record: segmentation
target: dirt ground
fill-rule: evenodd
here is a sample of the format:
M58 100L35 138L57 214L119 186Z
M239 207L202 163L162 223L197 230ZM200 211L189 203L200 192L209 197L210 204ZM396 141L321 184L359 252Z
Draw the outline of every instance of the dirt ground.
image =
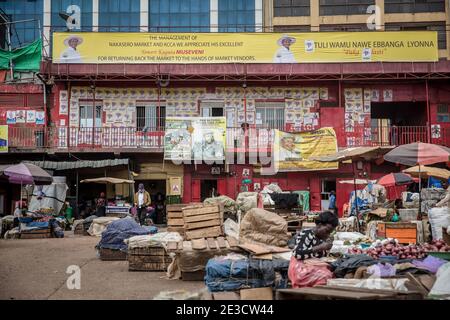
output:
M64 239L36 239L0 240L0 299L66 299L70 300L79 299L151 299L161 291L182 289L196 292L205 288L203 281L191 282L167 279L164 272L129 272L127 261L101 261L96 255L95 245L99 242L99 238L87 236L76 236L71 232L67 232ZM68 290L66 282L70 274L66 274L67 266L76 265L81 268L81 289Z

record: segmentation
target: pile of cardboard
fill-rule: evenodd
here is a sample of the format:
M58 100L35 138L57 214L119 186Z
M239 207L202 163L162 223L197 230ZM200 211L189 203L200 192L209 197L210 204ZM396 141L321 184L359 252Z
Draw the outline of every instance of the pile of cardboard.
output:
M177 266L181 274L176 274L172 275L177 279L180 275L182 280L189 281L203 281L205 274L205 267L209 259L214 258L212 257L226 255L232 251L239 249L237 239L230 237L219 237L215 238L204 238L187 241L169 242L166 251L174 253Z
M184 223L184 229L185 239L188 240L204 238L218 237L223 235L223 208L220 204L212 205L203 205L191 205L182 208Z
M167 211L167 223L168 227L167 231L170 232L177 232L182 236L184 237L184 222L182 209L187 205L185 204L170 204L172 205L167 205L166 209Z

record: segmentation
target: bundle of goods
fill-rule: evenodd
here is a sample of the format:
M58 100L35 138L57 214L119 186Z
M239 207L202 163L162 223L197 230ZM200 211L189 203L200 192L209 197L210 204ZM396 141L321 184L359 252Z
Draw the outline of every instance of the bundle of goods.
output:
M203 238L217 237L223 235L223 208L219 205L193 205L182 208L184 222L185 238L188 240Z
M184 236L184 222L182 208L188 205L184 204L171 204L166 206L168 231L171 232L177 232L181 235Z
M217 196L219 197L208 198L204 200L203 204L208 205L214 205L219 204L217 205L222 205L224 212L224 214L228 214L235 215L236 213L236 202L232 199L226 196Z
M402 204L404 208L418 208L419 206L419 193L406 192L402 192ZM422 199L422 201L426 200L428 199Z
M84 219L78 219L80 220L75 220L72 225L72 229L76 235L89 235L89 233L87 232L89 228L85 229Z
M264 206L271 206L275 205L275 202L272 200L271 195L273 193L282 193L282 189L276 184L272 184L274 183L267 185L266 185L260 193L261 193L263 198L263 202Z
M121 218L113 217L101 217L93 219L93 220L88 230L88 233L92 236L96 236L100 237L102 233L106 228L108 225L114 221L118 220ZM85 221L87 220L86 218Z
M176 276L172 274L172 278L176 278L181 275L182 280L187 281L203 281L205 274L205 267L209 259L214 258L212 257L226 255L234 250L238 250L238 242L235 238L229 237L218 237L216 238L207 238L197 239L189 241L171 242L168 243L167 250L170 254L172 251L175 255L175 263L181 274Z
M434 208L437 203L444 198L446 194L446 190L441 188L423 188L420 195L421 197L421 211L424 213L429 213L430 208Z
M253 208L257 208L258 194L257 192L243 192L239 193L236 199L236 201L237 209L241 211L244 214L248 211Z
M337 226L336 231L341 232L353 232L357 230L358 229L356 217L350 217L346 218L340 218L338 228Z
M50 221L34 221L32 217L20 217L19 220L20 224L19 228L20 232L20 238L23 239L51 238L52 235L51 230L51 226L52 226Z
M400 259L422 259L426 257L430 252L450 252L450 246L446 245L442 240L434 241L430 244L418 245L401 245L395 240L393 239L383 243L379 243L377 246L368 249L364 252L364 250L358 248L354 248L349 250L349 254L362 254L364 253L373 258L378 259L381 257L391 256Z
M287 283L287 273L290 261L277 259L271 260L249 259L242 255L232 253L226 256L217 257L209 260L206 266L206 272L205 281L206 285L211 292L239 290L245 288L275 287L280 288L286 287Z
M6 232L12 229L13 229L14 221L14 216L10 215L8 215L1 218L0 219L0 238L3 237Z
M129 271L165 271L173 260L168 254L166 250L169 242L177 242L182 241L182 237L177 232L164 232L160 233L157 233L153 235L145 235L135 236L123 241L127 244L128 252Z
M124 241L124 240L134 236L151 234L157 232L157 228L152 226L150 230L139 225L131 218L126 218L114 221L107 226L106 230L102 232L100 241L96 247L98 249L101 260L127 260L127 246Z
M447 228L450 224L450 214L449 214L447 206L443 207L432 208L430 211L429 209L428 217L431 228L432 236L434 240L441 239L443 238L442 229L443 228Z
M92 216L86 217L83 221L83 230L85 230L85 234L87 235L91 235L90 234L88 231L90 228L94 220L98 218L96 215L90 215Z
M271 193L270 196L274 202L275 204L275 208L278 209L290 209L298 207L299 198L299 194L293 193Z
M288 230L288 226L286 220L281 217L277 214L261 209L255 208L247 212L241 222L239 236L241 242L253 242L282 247L286 246L289 239Z

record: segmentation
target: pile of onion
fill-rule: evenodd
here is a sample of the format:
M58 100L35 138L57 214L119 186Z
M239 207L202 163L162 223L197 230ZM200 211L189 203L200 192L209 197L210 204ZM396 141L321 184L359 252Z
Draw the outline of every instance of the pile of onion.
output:
M426 257L428 252L450 252L450 246L441 240L434 240L431 244L417 245L400 245L393 241L388 242L383 245L379 245L373 248L369 248L365 252L361 249L355 248L349 249L349 254L366 254L375 259L377 259L383 256L393 256L399 259L421 259Z

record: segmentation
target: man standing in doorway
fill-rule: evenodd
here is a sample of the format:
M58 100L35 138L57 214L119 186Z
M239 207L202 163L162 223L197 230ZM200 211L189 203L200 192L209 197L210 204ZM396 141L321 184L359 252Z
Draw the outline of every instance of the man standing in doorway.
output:
M151 202L150 194L144 189L144 184L140 183L138 187L138 192L135 193L134 199L134 203L137 209L137 212L139 219L141 225L144 225L147 211L147 207L150 206Z
M333 189L330 193L329 202L329 210L337 214L336 199L335 192Z

